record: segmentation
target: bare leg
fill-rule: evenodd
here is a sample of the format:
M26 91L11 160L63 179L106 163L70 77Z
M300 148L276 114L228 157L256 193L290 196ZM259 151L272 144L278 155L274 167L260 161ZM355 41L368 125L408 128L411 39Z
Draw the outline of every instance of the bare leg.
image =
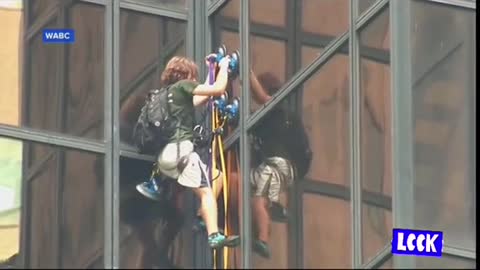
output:
M258 239L265 242L268 242L270 230L270 224L271 222L269 213L267 209L268 203L268 199L264 197L257 196L252 197L253 214L255 217L256 224L258 232Z
M218 232L218 227L217 204L216 199L213 192L211 188L206 187L204 188L197 188L193 189L194 193L198 196L201 202L200 213L206 225L208 235Z
M222 172L218 170L214 170L213 173L215 179L212 184L212 188L214 195L215 200L219 200L218 199L221 193L222 195L223 181L223 174ZM201 209L203 208L200 208L197 212L197 216L201 216ZM219 174L220 172L220 176Z

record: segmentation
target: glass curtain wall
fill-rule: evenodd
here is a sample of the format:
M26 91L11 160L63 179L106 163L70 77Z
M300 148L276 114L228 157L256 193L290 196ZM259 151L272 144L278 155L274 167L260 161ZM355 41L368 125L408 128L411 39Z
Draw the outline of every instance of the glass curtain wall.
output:
M51 268L278 268L473 268L476 262L475 87L476 1L380 0L120 0L14 0L0 2L0 32L6 40L0 44L0 182L0 267ZM224 141L228 180L225 193L218 198L220 226L243 239L240 247L212 252L207 245L205 232L194 230L198 202L190 192L175 190L172 199L164 204L149 200L136 191L135 185L148 179L156 157L137 153L130 138L147 90L160 87L160 76L167 62L174 54L193 58L200 66L200 80L206 76L203 58L223 44L229 52L240 50L240 75L228 85L229 97L240 97L240 119L225 129ZM444 231L445 237L444 255L441 259L392 257L390 244L392 229L402 227ZM44 44L41 31L46 28L74 28L77 40L72 44ZM279 186L265 185L257 175L267 167L278 175Z

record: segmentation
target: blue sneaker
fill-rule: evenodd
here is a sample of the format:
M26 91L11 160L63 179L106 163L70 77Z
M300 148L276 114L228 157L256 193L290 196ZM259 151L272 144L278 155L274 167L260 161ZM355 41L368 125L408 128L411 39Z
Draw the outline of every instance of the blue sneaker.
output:
M239 245L240 244L240 240L239 236L234 235L228 236L226 236L221 233L216 232L218 233L212 233L212 234L208 236L208 243L211 248L216 249L222 248L226 246L229 247L234 247Z
M136 188L138 192L150 199L155 200L157 201L161 199L161 198L158 186L156 183L155 179L150 179L150 180L137 185Z

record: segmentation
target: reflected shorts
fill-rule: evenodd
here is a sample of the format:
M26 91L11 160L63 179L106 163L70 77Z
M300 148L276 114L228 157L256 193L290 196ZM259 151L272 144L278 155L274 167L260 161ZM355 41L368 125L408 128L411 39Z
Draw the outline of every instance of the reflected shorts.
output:
M295 176L294 168L289 160L279 157L269 157L250 173L250 180L253 187L252 191L254 196L259 196L268 197L271 202L278 202L280 193L286 190L286 188L292 184Z
M157 162L159 170L165 175L173 179L177 179L178 183L183 186L193 188L201 188L209 186L209 183L207 177L207 167L198 154L194 150L194 146L192 142L188 140L177 142L173 142L166 145L159 155ZM184 156L188 156L188 163L182 172L178 172L177 166L180 158Z

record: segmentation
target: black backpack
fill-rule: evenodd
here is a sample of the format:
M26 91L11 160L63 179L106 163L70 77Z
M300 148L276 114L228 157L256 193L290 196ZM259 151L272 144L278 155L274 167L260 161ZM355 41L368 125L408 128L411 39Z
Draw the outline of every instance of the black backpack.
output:
M135 125L133 131L133 142L141 154L157 154L169 141L169 140L175 133L178 121L171 115L170 104L173 100L169 87L165 87L163 88L150 90L147 95L144 106L141 108L141 112Z
M297 177L302 178L307 174L311 164L312 158L312 153L308 136L306 133L302 120L295 114L287 110L277 108L267 114L267 115L261 122L256 129L256 141L255 143L258 155L261 159L266 158L272 155L279 155L291 161L295 166L297 173ZM264 144L269 145L266 150L263 146L265 141L270 141Z

